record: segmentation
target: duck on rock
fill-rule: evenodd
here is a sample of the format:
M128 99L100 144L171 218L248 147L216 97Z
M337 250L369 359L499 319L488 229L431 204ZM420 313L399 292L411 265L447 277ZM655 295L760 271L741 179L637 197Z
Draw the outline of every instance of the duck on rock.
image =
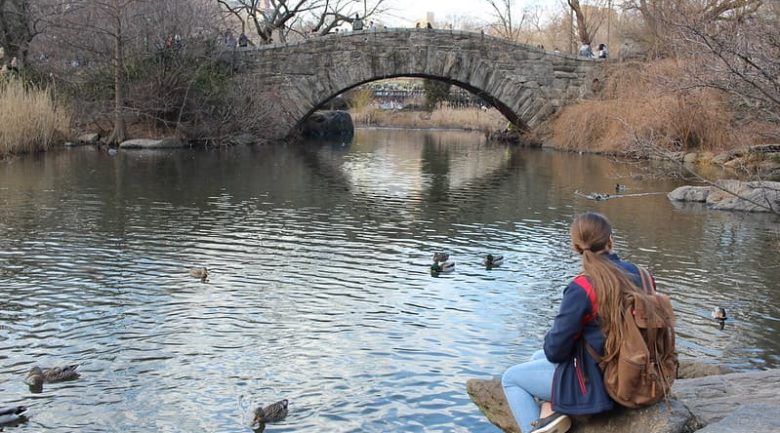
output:
M25 378L25 382L32 388L41 389L44 383L54 383L78 379L81 375L76 371L78 368L78 364L73 364L62 367L42 368L35 366L30 370Z
M281 421L285 419L288 413L288 400L285 399L264 407L257 407L254 411L254 416L251 428L257 433L263 432L267 423L272 423Z

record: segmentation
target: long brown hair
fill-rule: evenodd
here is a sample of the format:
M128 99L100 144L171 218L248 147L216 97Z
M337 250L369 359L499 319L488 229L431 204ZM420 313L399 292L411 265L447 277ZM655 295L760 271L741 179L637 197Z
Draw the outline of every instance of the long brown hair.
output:
M622 338L620 329L621 295L624 291L639 291L626 272L606 256L611 245L612 228L607 218L598 213L588 212L575 217L570 229L571 238L573 249L582 255L583 274L589 277L591 284L595 291L598 305L598 312L601 328L606 337L604 349L604 361L610 359L617 351L620 342Z

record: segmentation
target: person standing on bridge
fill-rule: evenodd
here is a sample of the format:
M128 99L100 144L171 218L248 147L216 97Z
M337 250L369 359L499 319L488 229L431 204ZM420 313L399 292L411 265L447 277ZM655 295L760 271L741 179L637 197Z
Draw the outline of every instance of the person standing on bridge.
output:
M352 23L352 30L355 31L362 31L363 29L363 22L360 17L356 12L356 16Z
M580 56L586 58L590 59L594 58L594 54L590 45L590 43L584 42L580 48L579 53Z
M571 248L582 256L582 274L572 280L564 290L559 310L551 328L544 337L544 349L534 353L529 361L509 368L502 376L502 384L510 409L523 433L566 433L572 424L569 415L587 415L608 411L616 404L609 395L604 384L602 370L590 351L582 349L585 343L591 346L594 352L602 356L615 353L623 337L620 331L621 300L623 292L642 291L643 283L642 271L634 264L620 260L613 250L612 226L603 215L591 212L576 216L570 227ZM645 289L654 290L654 283ZM535 399L543 401L541 408ZM647 282L653 278L647 273Z
M598 58L601 59L607 60L608 54L606 44L601 43L598 47L598 52L597 50Z

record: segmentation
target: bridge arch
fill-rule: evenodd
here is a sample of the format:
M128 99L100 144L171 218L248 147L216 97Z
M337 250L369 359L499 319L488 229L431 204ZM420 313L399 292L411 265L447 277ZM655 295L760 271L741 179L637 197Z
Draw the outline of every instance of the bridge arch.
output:
M269 116L278 126L277 139L294 131L296 126L327 101L347 90L369 82L399 77L429 78L448 82L474 93L495 107L513 123L522 128L534 127L567 102L585 95L598 66L595 61L547 52L537 48L475 33L445 30L415 29L394 29L374 32L357 32L327 35L292 44L269 46L240 53L248 73L254 76L262 93L270 95L273 102Z

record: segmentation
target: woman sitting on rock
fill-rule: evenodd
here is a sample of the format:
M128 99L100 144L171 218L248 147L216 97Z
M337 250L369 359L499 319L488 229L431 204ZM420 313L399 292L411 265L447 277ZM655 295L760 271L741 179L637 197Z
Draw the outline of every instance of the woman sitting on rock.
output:
M586 342L602 357L605 353L615 353L619 344L618 335L621 290L642 287L642 281L638 267L620 259L612 252L613 242L611 225L605 217L596 213L587 213L575 217L570 229L572 248L582 256L583 273L570 282L564 291L559 312L544 339L544 350L535 352L529 361L509 368L502 377L502 385L511 410L523 433L565 433L571 426L569 415L585 415L599 413L612 409L615 404L604 387L603 374L597 362L585 349ZM540 408L535 399L543 401Z

